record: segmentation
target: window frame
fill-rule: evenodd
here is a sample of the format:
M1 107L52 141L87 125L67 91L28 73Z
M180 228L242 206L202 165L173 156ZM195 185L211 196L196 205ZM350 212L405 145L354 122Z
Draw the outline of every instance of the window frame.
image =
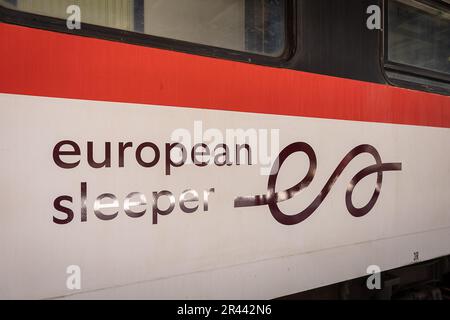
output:
M382 68L384 76L387 82L392 85L397 86L434 92L449 95L450 93L450 76L445 73L400 63L389 60L389 41L389 2L394 0L383 0L383 21L382 44ZM441 3L435 0L413 0L429 6L440 9L445 10L450 12L450 3L448 7ZM396 77L392 77L387 73L394 73ZM436 83L442 83L442 87L435 84ZM424 84L423 81L429 81L429 84ZM418 79L416 81L411 79Z
M206 45L187 41L168 38L147 34L84 23L83 22L81 30L69 30L66 26L66 20L7 8L0 5L0 22L5 23L35 28L67 34L125 43L136 45L180 52L204 56L276 67L282 67L286 66L288 61L293 57L296 51L296 10L297 6L295 0L285 0L285 45L284 50L280 56L273 56Z

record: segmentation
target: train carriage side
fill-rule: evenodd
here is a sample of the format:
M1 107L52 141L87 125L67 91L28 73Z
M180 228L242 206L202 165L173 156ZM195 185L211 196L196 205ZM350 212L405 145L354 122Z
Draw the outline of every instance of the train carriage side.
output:
M2 206L0 213L0 298L49 299L135 298L240 299L307 298L446 298L450 259L450 3L445 0L208 0L98 0L94 1L0 0L0 128L1 144L0 187ZM381 273L380 287L366 278Z

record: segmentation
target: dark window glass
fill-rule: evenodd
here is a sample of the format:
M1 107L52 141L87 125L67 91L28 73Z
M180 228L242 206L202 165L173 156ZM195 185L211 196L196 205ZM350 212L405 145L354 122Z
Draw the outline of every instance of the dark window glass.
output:
M29 13L64 19L68 18L67 9L70 5L78 5L81 10L81 23L86 23L162 37L180 40L223 48L272 56L280 56L285 50L285 0L116 0L0 0L0 4L6 7Z
M387 57L389 61L400 65L409 66L443 74L450 75L450 11L445 9L446 4L442 1L442 7L435 7L423 2L411 0L390 0L388 7L388 53Z

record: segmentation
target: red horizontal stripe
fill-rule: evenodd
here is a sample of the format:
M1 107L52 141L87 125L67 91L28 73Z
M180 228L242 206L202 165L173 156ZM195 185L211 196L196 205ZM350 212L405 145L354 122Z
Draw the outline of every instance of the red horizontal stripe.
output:
M0 23L0 67L1 73L0 92L7 93L106 101L177 106L311 117L442 127L450 128L450 97L377 84L313 74L290 70L265 67L151 48L58 33Z

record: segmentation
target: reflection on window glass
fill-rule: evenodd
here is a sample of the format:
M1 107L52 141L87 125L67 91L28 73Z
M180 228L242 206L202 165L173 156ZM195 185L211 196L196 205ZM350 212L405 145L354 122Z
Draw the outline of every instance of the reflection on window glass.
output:
M448 74L450 75L450 12L447 10L438 10L418 1L408 0L400 0L396 1L389 1L388 29L388 60L393 62Z
M279 56L284 52L285 44L285 0L117 0L0 0L1 5L21 11L63 19L68 17L66 10L69 5L77 5L81 8L82 22L92 24L179 40L236 50L275 56Z

